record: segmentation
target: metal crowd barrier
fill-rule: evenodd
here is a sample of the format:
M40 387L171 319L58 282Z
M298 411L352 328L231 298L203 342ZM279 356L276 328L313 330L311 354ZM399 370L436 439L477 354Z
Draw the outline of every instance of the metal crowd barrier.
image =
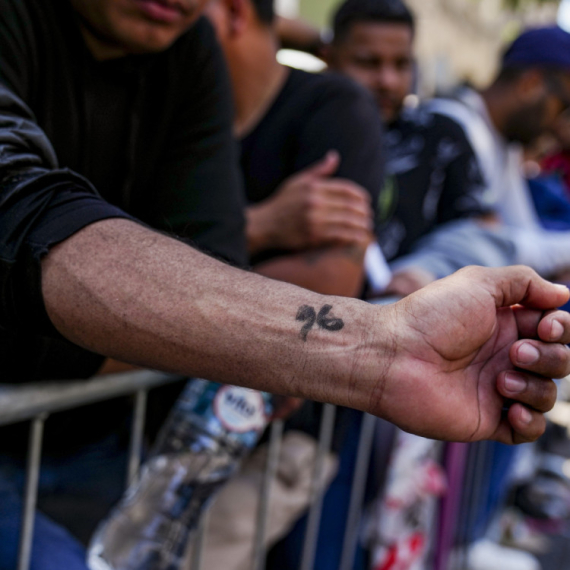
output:
M147 393L152 388L179 381L182 377L151 371L139 371L103 376L88 380L20 385L0 385L0 426L26 420L31 422L18 563L17 570L29 570L41 458L44 423L48 416L69 409L126 395L134 395L134 407L129 448L127 485L136 477L140 465L144 430ZM341 563L339 570L350 570L355 553L362 508L364 484L367 475L376 418L365 414L363 419L359 442ZM314 564L324 491L319 485L326 454L330 451L336 408L326 404L322 416L319 441L312 478L310 504L307 527L300 570L311 570ZM252 570L264 570L266 553L265 544L265 531L269 508L269 489L276 470L284 423L278 419L271 424L268 457L257 516L257 530L253 545ZM215 570L202 568L201 557L207 517L207 512L194 536L194 549L192 555L192 570Z

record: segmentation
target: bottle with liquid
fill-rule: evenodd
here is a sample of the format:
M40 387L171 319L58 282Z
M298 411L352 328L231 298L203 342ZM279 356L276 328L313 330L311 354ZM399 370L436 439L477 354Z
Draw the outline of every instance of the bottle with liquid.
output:
M220 384L200 379L194 379L189 381L175 405L159 435L154 449L142 468L138 481L129 487L123 498L96 530L88 550L88 565L91 570L176 570L180 568L191 531L195 529L206 504L220 487L236 472L241 460L255 445L267 424L273 411L271 395L239 387Z

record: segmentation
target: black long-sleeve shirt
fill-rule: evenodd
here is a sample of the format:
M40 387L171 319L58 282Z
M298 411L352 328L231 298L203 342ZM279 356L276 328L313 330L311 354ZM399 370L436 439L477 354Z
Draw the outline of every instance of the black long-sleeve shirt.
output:
M53 246L90 223L112 217L136 218L149 226L178 236L202 249L237 264L246 264L242 189L237 151L231 132L232 116L230 83L211 25L203 18L163 53L130 56L108 61L96 61L84 43L75 13L68 0L0 0L0 382L20 382L47 379L90 377L100 366L104 358L76 346L59 336L45 313L40 286L40 258ZM86 409L56 415L47 423L46 446L53 451L63 451L116 428L118 420L125 417L124 403L114 400L90 412ZM4 436L3 441L21 442L21 438Z
M61 342L45 315L40 290L39 260L52 245L67 238L89 223L105 218L134 216L150 226L179 236L212 253L239 264L246 263L242 198L236 151L231 136L231 96L227 74L210 25L203 19L166 51L158 54L130 56L108 61L96 61L84 43L75 14L67 0L0 0L0 358L3 382L49 377L88 376L100 363L102 358L69 349L66 359L61 357Z

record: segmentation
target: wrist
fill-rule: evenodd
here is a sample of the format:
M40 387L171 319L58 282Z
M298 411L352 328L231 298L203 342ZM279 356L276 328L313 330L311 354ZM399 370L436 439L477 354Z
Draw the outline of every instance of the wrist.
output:
M370 378L370 388L367 395L366 409L369 413L386 419L389 415L390 402L388 395L390 382L393 381L394 370L397 354L397 325L394 305L375 305L369 306L370 321L365 329L368 334L361 351L361 362L364 367L363 374Z
M248 251L251 256L265 250L275 247L273 236L271 229L271 225L268 221L268 217L266 214L266 208L263 203L249 206L245 209L246 224L246 235Z
M343 369L343 377L350 379L346 389L344 405L356 408L380 417L386 417L388 413L388 405L386 401L386 392L396 354L396 344L393 326L394 312L392 307L375 305L358 301L354 303L353 310L354 331L355 336L350 342L351 346L350 357L347 361L348 370Z

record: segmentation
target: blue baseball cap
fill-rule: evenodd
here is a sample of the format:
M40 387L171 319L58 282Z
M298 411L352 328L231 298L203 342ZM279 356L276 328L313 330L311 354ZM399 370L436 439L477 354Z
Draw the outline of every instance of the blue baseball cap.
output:
M528 29L524 32L511 44L503 55L502 64L503 68L534 66L543 67L552 67L570 70L570 34L557 26Z

